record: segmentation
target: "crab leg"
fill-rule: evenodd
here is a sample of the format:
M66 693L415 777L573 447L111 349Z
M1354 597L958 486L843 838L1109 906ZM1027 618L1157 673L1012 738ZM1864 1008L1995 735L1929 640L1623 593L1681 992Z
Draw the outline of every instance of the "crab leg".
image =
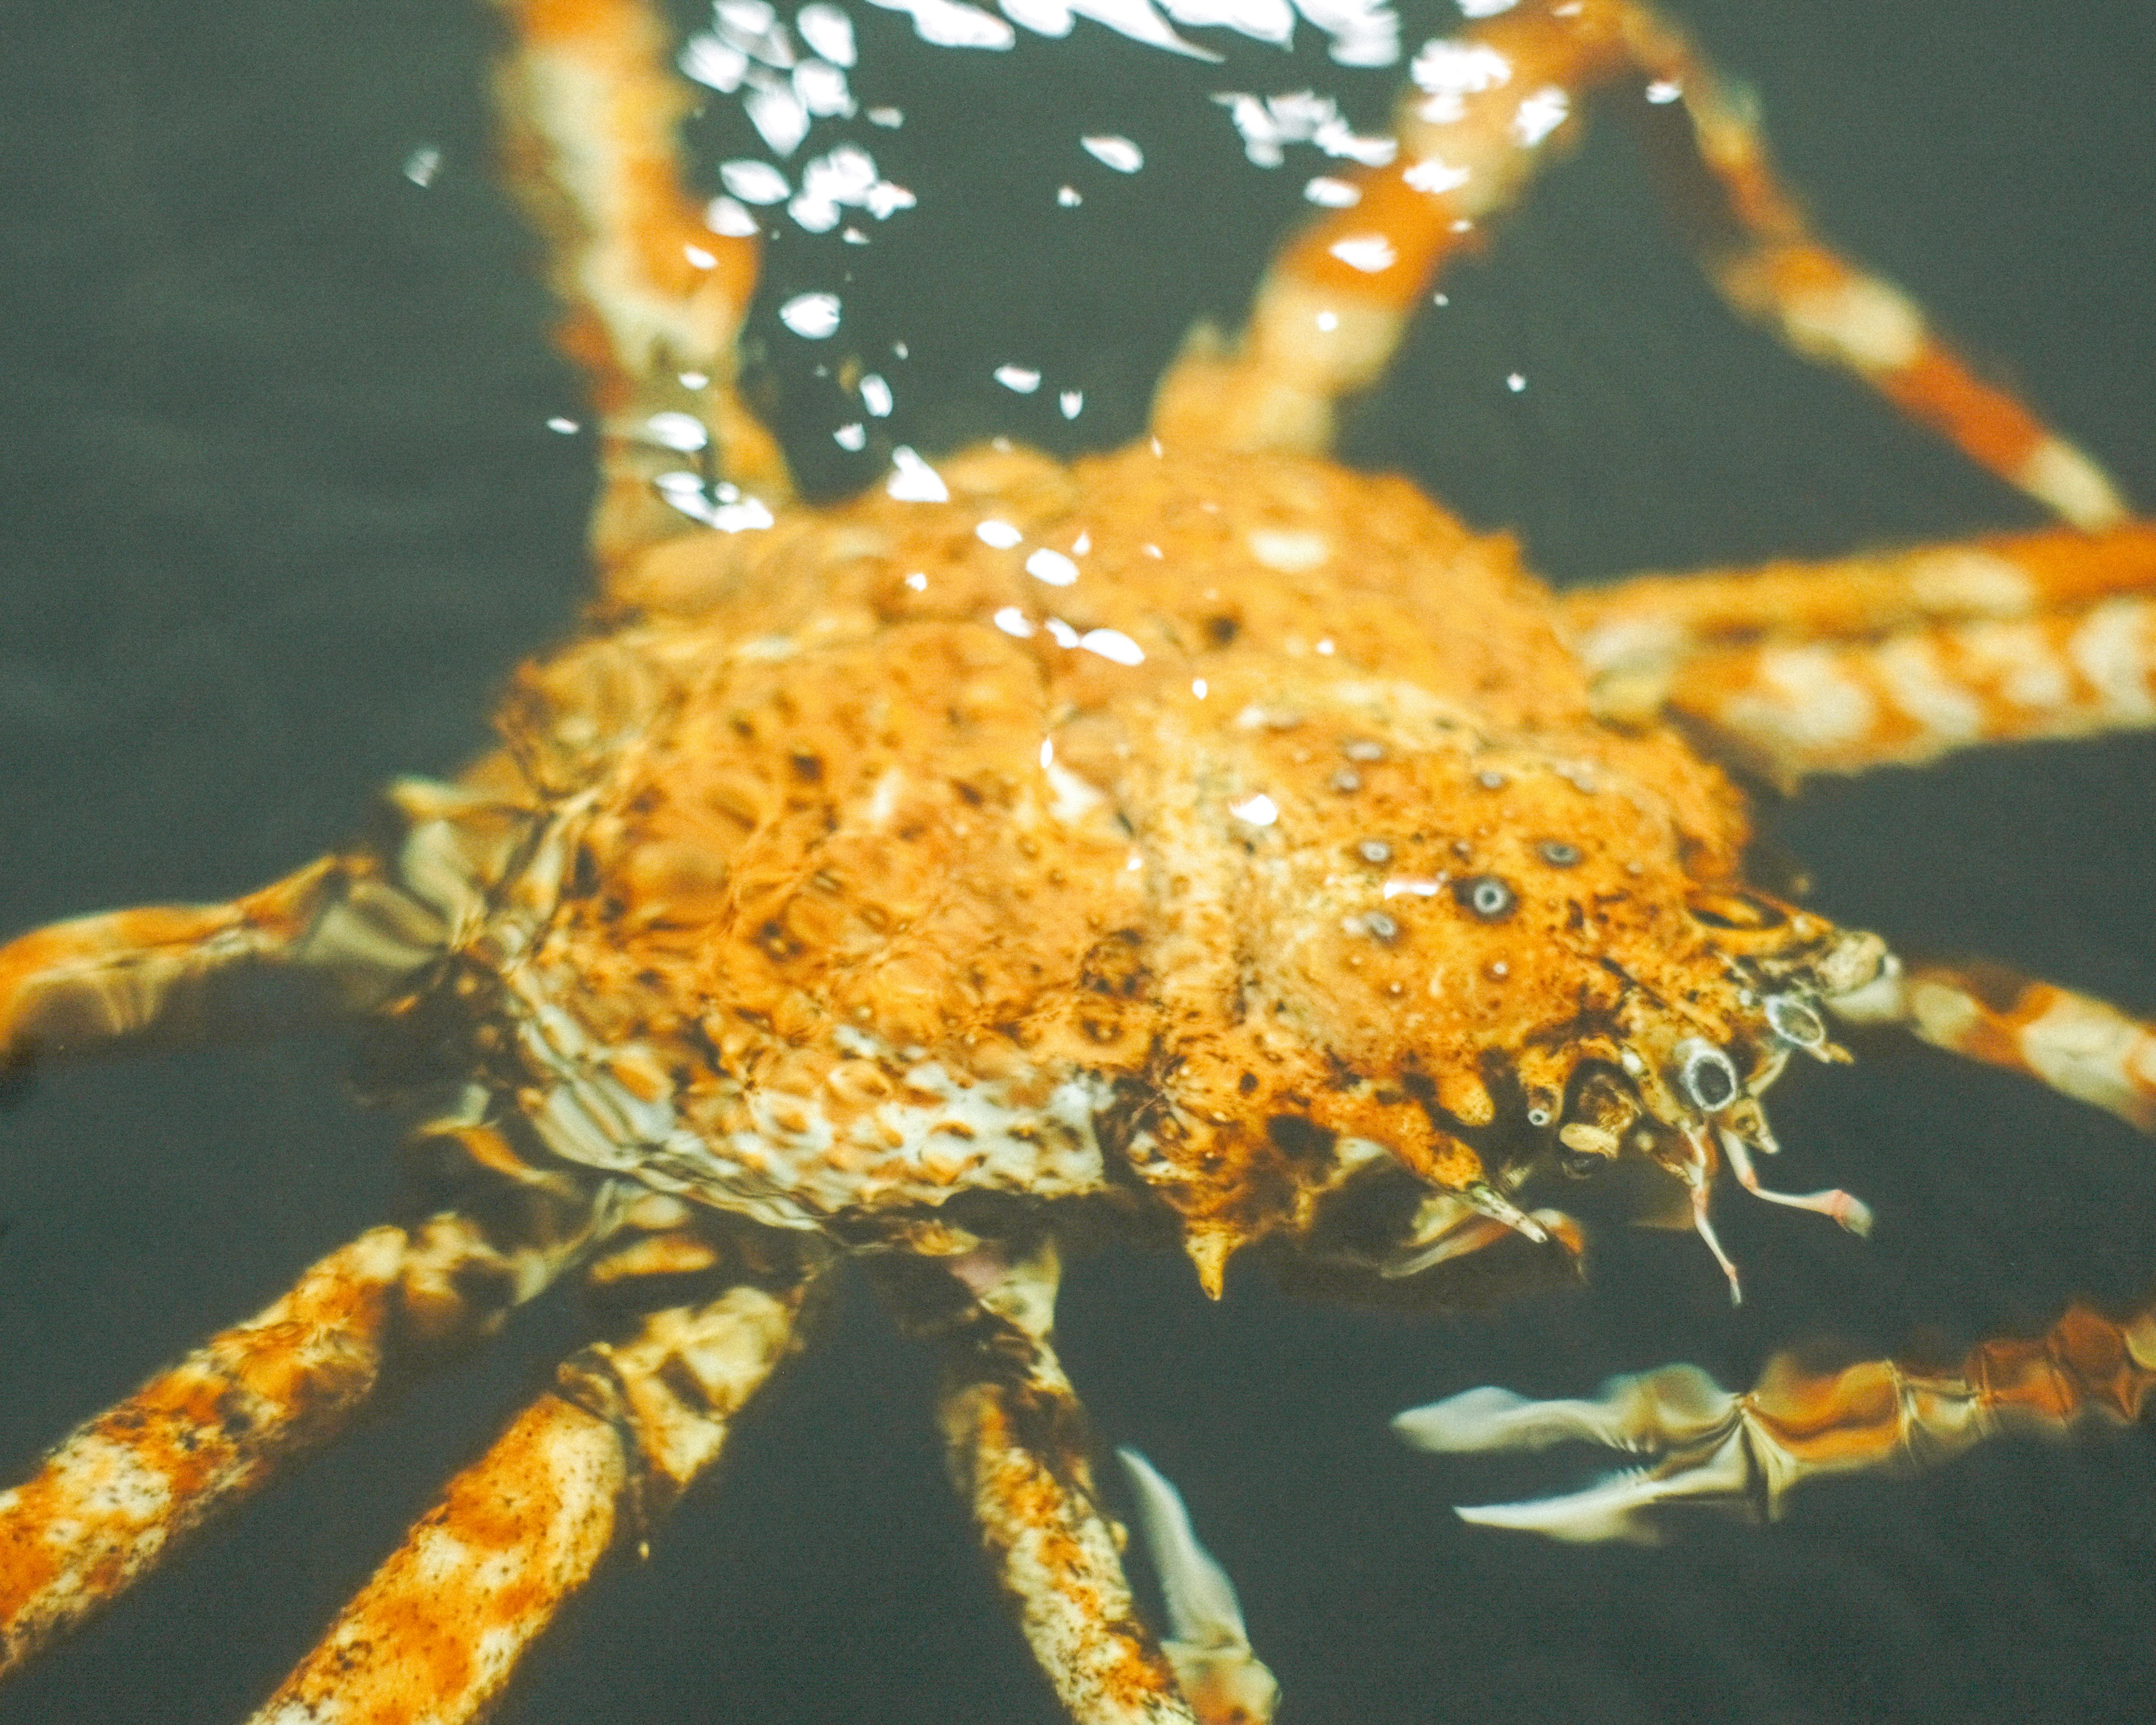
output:
M371 1011L391 1000L485 913L490 893L531 836L531 812L478 788L407 778L387 788L379 813L380 846L323 858L228 904L141 906L72 919L29 932L0 947L0 1086L24 1076L43 1059L82 1057L141 1045L176 1046L242 1032L270 1034L290 1027L295 1006L316 1014Z
M989 1247L953 1262L962 1291L939 1275L926 1293L887 1282L903 1322L940 1337L947 1358L938 1409L952 1480L975 1516L984 1549L1039 1664L1076 1725L1196 1725L1172 1665L1139 1620L1121 1561L1118 1529L1101 1508L1091 1469L1085 1414L1052 1348L1053 1305L1061 1266L1052 1236L1024 1258L1008 1258ZM968 1296L954 1315L949 1300L957 1291Z
M2066 1096L2104 1109L2145 1132L2156 1132L2156 1026L2132 1018L2102 1001L1988 963L1926 963L1885 970L1872 984L1828 1003L1837 1015L1852 1022L1901 1024L1922 1040L1958 1055L2024 1074Z
M1314 223L1286 248L1261 285L1237 350L1230 356L1200 347L1186 355L1164 381L1153 417L1159 434L1229 448L1322 450L1331 441L1336 401L1372 384L1388 364L1416 305L1446 261L1478 244L1477 227L1517 201L1544 157L1576 131L1575 100L1608 86L1645 143L1664 198L1724 300L1810 359L1845 369L1982 465L2072 523L2089 528L2122 521L2128 511L2103 470L2007 393L1983 382L1930 331L1921 309L1898 288L1851 264L1820 241L1777 177L1753 116L1676 27L1635 0L1532 0L1424 52L1396 122L1397 156L1357 177L1359 200Z
M1879 1469L1907 1473L1948 1461L1983 1440L2012 1434L2064 1436L2082 1423L2133 1424L2156 1391L2156 1310L2145 1308L2122 1323L2076 1305L2042 1337L1988 1340L1970 1351L1956 1372L1927 1371L1887 1360L1864 1362L1831 1373L1807 1373L1787 1355L1771 1361L1755 1389L1742 1395L1722 1390L1696 1367L1680 1365L1611 1380L1593 1401L1532 1402L1497 1389L1476 1389L1398 1416L1394 1429L1417 1448L1453 1453L1543 1449L1563 1440L1586 1440L1650 1458L1644 1465L1562 1497L1460 1510L1464 1520L1574 1540L1658 1538L1657 1507L1686 1503L1768 1521L1780 1515L1792 1489L1815 1477Z
M2090 535L2060 529L1810 564L1785 563L1685 579L1650 576L1559 599L1574 648L1594 677L1597 707L1623 723L1679 713L1753 767L1787 784L1814 772L1855 772L1887 763L1918 763L1962 747L1999 742L2076 737L2156 725L2156 526L2137 522Z
M563 1364L557 1386L521 1414L480 1460L462 1472L254 1717L264 1725L403 1725L420 1719L443 1725L480 1717L506 1687L517 1663L617 1543L641 1542L680 1495L718 1456L733 1419L793 1347L796 1323L808 1282L771 1290L740 1285L707 1303L652 1312L624 1342L593 1344Z
M347 886L341 864L326 858L281 880L227 905L140 907L74 919L28 932L0 948L0 1072L22 1072L39 1059L80 1055L140 1040L173 1043L201 1040L213 1024L230 1019L214 999L215 985L301 965L304 940Z
M557 1211L521 1240L492 1239L465 1216L446 1211L417 1228L377 1227L318 1262L284 1296L249 1321L217 1336L59 1443L28 1480L0 1496L0 1676L17 1668L163 1561L216 1514L244 1501L290 1460L335 1438L384 1384L484 1335L516 1303L544 1288L578 1246L582 1227Z
M568 309L557 337L564 353L586 372L600 420L602 486L589 536L600 568L612 569L649 544L706 523L767 524L768 512L739 498L737 485L776 503L791 491L783 454L737 395L735 341L755 287L759 244L753 236L714 233L680 179L674 131L690 99L668 69L670 33L645 0L495 0L511 35L495 70L504 177L549 244L551 283Z

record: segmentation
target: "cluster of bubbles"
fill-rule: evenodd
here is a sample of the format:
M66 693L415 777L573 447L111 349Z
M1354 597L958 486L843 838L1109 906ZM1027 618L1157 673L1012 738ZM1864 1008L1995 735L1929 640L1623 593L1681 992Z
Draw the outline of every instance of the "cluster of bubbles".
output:
M875 226L916 206L915 193L886 177L855 128L858 123L895 131L906 121L899 108L864 105L852 88L860 50L852 16L830 0L811 0L786 18L767 0L715 0L708 27L689 37L677 59L680 71L704 88L736 100L767 152L720 163L722 192L707 207L707 223L720 235L752 236L782 214L800 231L865 246ZM1228 57L1183 33L1221 30L1278 50L1293 45L1299 25L1324 39L1328 59L1343 68L1383 70L1402 64L1402 22L1389 0L998 0L994 10L963 0L867 0L880 9L905 14L919 39L935 47L990 52L1011 50L1022 33L1061 39L1083 18L1141 44L1214 64ZM1397 151L1392 137L1358 131L1332 96L1307 88L1271 94L1226 89L1212 95L1255 167L1280 168L1297 147L1351 167L1385 166ZM822 289L795 294L779 309L782 326L803 341L825 341L839 333L844 312L839 293ZM1442 38L1416 52L1408 69L1435 100L1473 74ZM1077 149L1113 173L1136 174L1147 164L1140 143L1106 131L1074 139ZM1322 207L1344 207L1360 195L1348 180L1321 172L1308 181L1305 196ZM994 367L996 382L1026 395L1040 387L1039 368L1014 359ZM1517 0L1457 0L1459 13L1470 20L1505 11ZM868 429L858 417L832 433L842 449L865 448ZM1063 418L1075 418L1085 403L1079 390L1056 392ZM862 398L866 414L882 418L891 413L889 385L876 377L882 404ZM807 153L819 126L848 128L819 152ZM1082 205L1085 193L1066 182L1056 195L1065 208Z

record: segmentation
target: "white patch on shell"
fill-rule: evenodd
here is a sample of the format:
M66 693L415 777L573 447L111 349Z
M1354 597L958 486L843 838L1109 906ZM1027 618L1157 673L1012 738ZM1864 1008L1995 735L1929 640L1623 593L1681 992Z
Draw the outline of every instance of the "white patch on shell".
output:
M1801 755L1828 755L1868 737L1877 721L1872 695L1843 674L1831 648L1805 647L1768 650L1759 656L1757 692L1732 697L1720 714L1721 721L1740 733Z
M2119 598L2095 607L2070 639L2066 649L2076 670L2095 688L2102 701L2105 718L2113 724L2141 724L2156 717L2156 627L2151 627L2156 614L2146 600Z
M2076 526L2093 530L2116 525L2129 518L2131 511L2103 470L2083 452L2057 437L2047 437L2039 443L2025 461L2015 480L2025 491L2041 501Z
M1912 364L1921 357L1928 338L1922 311L1902 291L1876 278L1857 275L1835 287L1793 295L1782 308L1782 321L1790 344L1806 354L1834 361L1866 372L1897 371Z
M172 1483L125 1446L99 1436L85 1434L64 1445L62 1453L67 1474L82 1502L102 1517L116 1517L139 1528L161 1519L172 1502ZM80 1489L94 1481L88 1491Z
M1964 658L1974 671L1992 680L1999 696L2018 706L2039 712L2058 711L2071 703L2075 679L2041 628L2024 624L1972 624L1960 633L1959 644Z
M871 830L879 829L887 824L898 806L904 788L904 776L896 767L888 769L880 777L863 809L862 823Z
M1044 762L1044 771L1055 793L1055 799L1048 810L1050 818L1067 826L1076 824L1106 800L1105 793L1091 783L1051 758Z
M1906 572L1913 597L1928 614L1948 617L2015 618L2027 615L2035 608L2036 596L2034 583L2022 570L2007 558L1982 550L1948 547L1931 552L1912 559Z
M2056 1090L2147 1127L2156 1120L2156 1037L2138 1024L2100 1002L2066 993L2020 1031L2020 1049L2030 1069Z
M1950 677L1941 663L1936 646L1928 639L1917 637L1887 642L1879 649L1876 659L1877 671L1897 706L1922 726L1939 745L1949 747L1971 742L1984 735L1984 711L1981 703Z
M1316 532L1254 529L1245 536L1252 554L1260 563L1281 572L1294 573L1317 567L1330 559L1331 546L1324 536Z

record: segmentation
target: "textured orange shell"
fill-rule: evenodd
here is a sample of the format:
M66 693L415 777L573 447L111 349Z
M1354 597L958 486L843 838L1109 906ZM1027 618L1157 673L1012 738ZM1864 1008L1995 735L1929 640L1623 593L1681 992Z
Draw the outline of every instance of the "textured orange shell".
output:
M524 777L588 808L557 907L530 962L593 1040L619 1050L613 1076L636 1094L668 1093L703 1142L735 1144L747 1173L798 1189L811 1224L924 1214L968 1189L1041 1199L1152 1191L1174 1211L1209 1281L1236 1245L1310 1224L1315 1203L1351 1171L1337 1145L1380 1146L1426 1180L1457 1190L1484 1176L1466 1136L1522 1099L1553 1112L1572 1071L1641 999L1666 1002L1717 1045L1740 1038L1735 989L1686 900L1733 876L1748 832L1743 801L1668 730L1620 731L1595 718L1543 587L1520 568L1510 539L1476 537L1404 482L1287 456L1188 455L1145 445L1068 466L998 444L945 464L947 502L872 495L757 533L676 540L613 579L598 632L526 672L505 730ZM1029 1142L1025 1117L1074 1081L1096 1102L1106 1159ZM950 1105L947 1125L909 1137L891 1111ZM771 1163L756 1145L776 1132L820 1148ZM1002 1132L961 1104L992 1093Z

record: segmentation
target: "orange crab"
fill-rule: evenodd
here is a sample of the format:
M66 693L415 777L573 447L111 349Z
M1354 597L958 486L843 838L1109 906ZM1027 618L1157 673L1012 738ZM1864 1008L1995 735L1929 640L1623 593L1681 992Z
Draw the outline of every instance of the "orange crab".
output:
M594 542L606 583L593 632L521 680L497 753L452 786L401 785L376 838L234 906L96 917L26 937L0 956L9 1055L21 1074L98 1043L212 1030L272 981L378 1024L371 1077L420 1101L414 1219L332 1255L285 1301L71 1438L7 1504L4 1623L19 1656L100 1602L210 1512L346 1420L376 1384L462 1345L565 1271L581 1275L608 1327L424 1522L271 1705L269 1717L450 1717L481 1707L608 1545L639 1538L710 1460L835 1258L865 1258L891 1302L946 1352L945 1435L1005 1588L1063 1703L1082 1719L1183 1717L1178 1674L1135 1625L1047 1322L1059 1242L1180 1240L1212 1292L1245 1246L1305 1281L1441 1304L1569 1276L1581 1236L1562 1199L1712 1229L1710 1178L1773 1147L1756 1100L1791 1051L1830 1052L1830 1017L1894 1022L2146 1122L2156 1087L2146 1029L2092 1001L1979 971L1890 969L1881 947L1746 884L1744 803L1671 716L1726 759L1785 780L1997 741L2147 722L2151 546L2092 465L1940 350L1909 303L1811 242L1709 71L1649 14L1598 4L1520 8L1469 38L1461 75L1405 110L1400 159L1277 264L1235 348L1194 347L1168 377L1148 441L1069 468L1007 448L909 465L868 500L734 535L677 537L680 459L639 430L685 410L715 432L732 480L778 502L783 475L725 382L750 259L675 206L663 91L639 14L598 5L530 8L506 71L513 167L554 239L570 334L615 429ZM1732 299L1857 372L2079 524L2074 531L1549 602L1502 542L1474 539L1401 483L1357 479L1319 460L1336 399L1373 381L1456 232L1495 212L1562 131L1522 136L1521 97L1648 84L1682 98L1641 106ZM1767 1471L1895 1459L1871 1371L1777 1384L1714 1435ZM2137 1328L2081 1315L2035 1353L2029 1419L2062 1425L2087 1394L2138 1409ZM1213 1650L1231 1676L1254 1669L1231 1635Z

